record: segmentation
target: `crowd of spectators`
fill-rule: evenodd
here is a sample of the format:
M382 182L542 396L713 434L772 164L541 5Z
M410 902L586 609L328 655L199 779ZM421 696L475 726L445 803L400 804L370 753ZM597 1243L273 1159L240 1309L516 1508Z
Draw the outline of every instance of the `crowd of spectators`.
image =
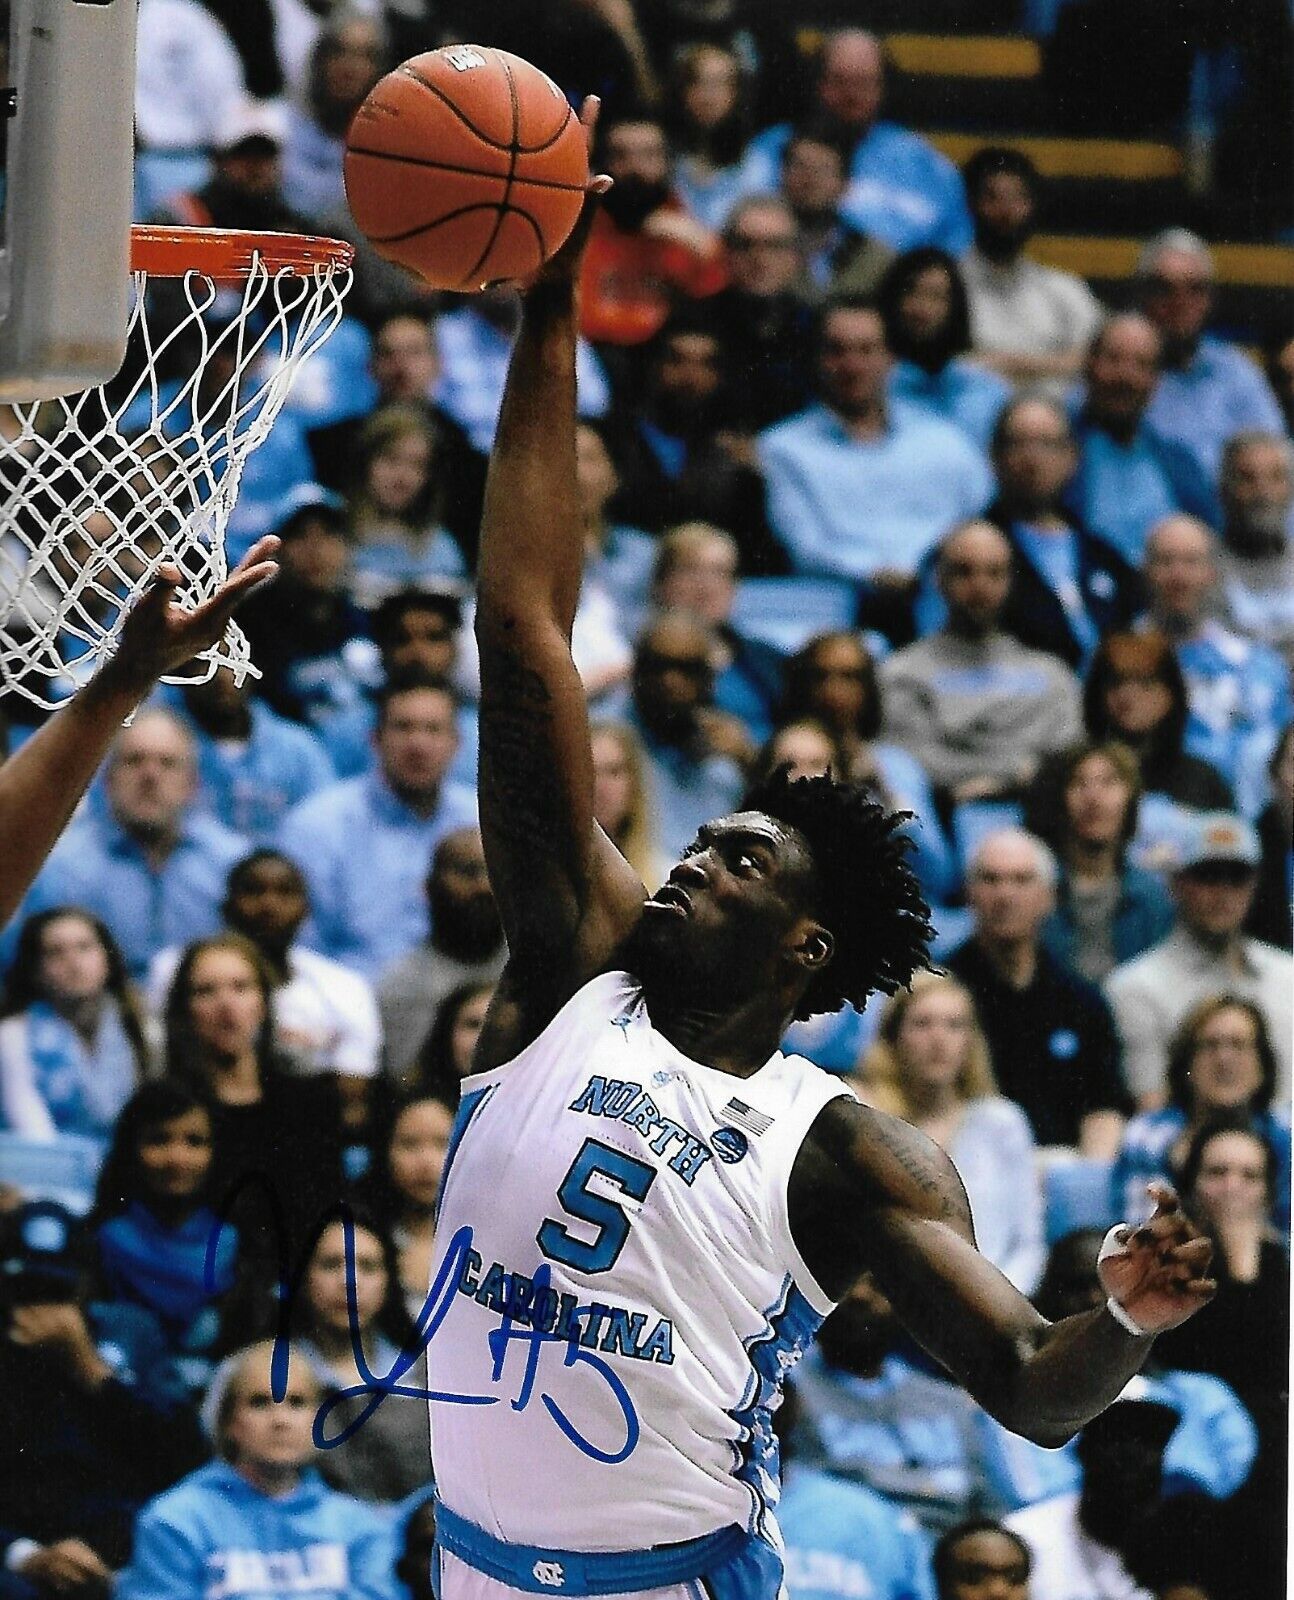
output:
M468 35L530 55L573 97L604 95L594 167L612 174L584 269L577 467L586 570L572 648L591 703L596 819L654 889L703 820L736 807L748 780L779 765L851 778L900 811L945 968L888 1002L795 1024L786 1044L928 1134L962 1171L982 1250L1051 1317L1100 1302L1095 1256L1106 1225L1148 1211L1147 1182L1170 1178L1216 1246L1217 1302L1173 1336L1121 1400L1058 1454L1009 1437L908 1342L876 1287L862 1282L826 1322L781 1411L789 1599L1273 1600L1283 1578L1288 1336L1294 770L1294 322L1275 330L1267 367L1213 330L1213 252L1182 227L1148 238L1120 305L1028 253L1044 180L1016 148L982 147L962 170L886 116L885 51L860 29L834 31L806 63L779 8L726 0L491 0L489 5L140 0L140 217L354 236L341 189L342 138L353 108L396 59ZM277 531L283 574L243 612L259 678L164 687L134 719L0 947L0 1147L26 1177L0 1190L6 1416L0 1534L2 1600L114 1592L126 1600L427 1595L431 1472L424 1405L397 1395L364 1416L371 1373L423 1387L426 1359L402 1355L424 1303L439 1183L461 1080L506 954L478 830L472 576L483 485L518 307L509 292L438 298L361 246L346 320L304 373L250 472L229 529L233 553ZM286 1394L271 1398L269 1339L290 1352ZM30 712L11 697L0 752L28 734Z

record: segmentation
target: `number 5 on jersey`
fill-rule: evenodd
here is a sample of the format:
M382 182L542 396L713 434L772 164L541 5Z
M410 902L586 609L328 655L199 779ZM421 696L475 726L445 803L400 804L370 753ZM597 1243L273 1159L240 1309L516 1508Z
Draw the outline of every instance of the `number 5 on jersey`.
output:
M657 1174L655 1168L593 1139L586 1139L558 1188L557 1197L569 1216L599 1229L596 1237L589 1243L573 1236L562 1222L550 1218L545 1220L535 1236L541 1251L551 1259L589 1274L607 1271L618 1258L629 1235L629 1219L622 1207L613 1200L589 1191L589 1182L597 1175L614 1182L628 1199L641 1202L646 1196Z

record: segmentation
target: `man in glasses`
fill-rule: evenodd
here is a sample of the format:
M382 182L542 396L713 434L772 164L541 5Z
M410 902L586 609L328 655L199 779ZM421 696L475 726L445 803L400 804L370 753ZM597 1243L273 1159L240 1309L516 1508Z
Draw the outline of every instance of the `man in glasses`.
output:
M1245 935L1242 930L1255 892L1260 854L1258 837L1249 822L1223 811L1198 814L1181 850L1172 885L1177 911L1176 924L1163 942L1112 972L1105 987L1124 1045L1124 1070L1129 1089L1144 1104L1163 1104L1169 1044L1178 1025L1194 1004L1218 992L1253 1000L1263 1010L1280 1065L1278 1099L1288 1100L1290 1086L1292 971L1289 954Z
M1204 331L1214 307L1214 259L1204 241L1186 228L1173 228L1155 235L1143 249L1136 268L1142 310L1161 335L1163 364L1159 384L1147 412L1148 421L1164 436L1187 447L1215 482L1225 440L1244 429L1283 430L1279 404L1257 365L1234 346Z

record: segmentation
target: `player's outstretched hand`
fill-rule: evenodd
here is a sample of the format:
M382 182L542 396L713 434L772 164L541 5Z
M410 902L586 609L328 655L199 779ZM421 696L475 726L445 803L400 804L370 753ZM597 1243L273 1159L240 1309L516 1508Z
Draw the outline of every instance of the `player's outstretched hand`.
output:
M1213 1246L1188 1220L1173 1189L1165 1183L1152 1183L1148 1190L1157 1205L1151 1218L1139 1227L1117 1229L1112 1250L1104 1250L1097 1269L1104 1289L1146 1334L1158 1334L1179 1325L1206 1304L1216 1292L1216 1281L1207 1275Z
M585 192L584 205L572 233L524 289L526 293L554 284L569 284L577 280L592 224L602 196L612 187L612 179L606 173L592 176ZM600 110L600 98L590 95L583 102L580 113L580 121L592 156L595 132Z
M116 653L103 670L101 677L145 693L163 674L170 673L219 640L235 610L252 591L274 578L279 570L274 558L281 542L272 534L259 540L232 571L218 593L192 610L184 610L174 599L183 576L173 565L163 565L134 605L122 629Z

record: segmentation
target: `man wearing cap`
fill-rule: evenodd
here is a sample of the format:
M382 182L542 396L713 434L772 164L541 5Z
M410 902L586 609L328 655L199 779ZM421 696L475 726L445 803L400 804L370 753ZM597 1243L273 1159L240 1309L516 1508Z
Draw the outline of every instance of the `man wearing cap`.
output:
M246 98L231 103L220 120L213 147L214 174L198 191L174 194L153 221L191 226L296 233L312 233L312 225L289 207L283 197L281 156L287 119L283 104Z
M1143 1107L1152 1109L1164 1104L1168 1046L1181 1020L1196 1003L1218 993L1231 993L1255 1002L1263 1012L1280 1067L1278 1098L1286 1101L1290 1095L1291 1030L1294 966L1288 953L1244 935L1242 930L1256 887L1260 850L1257 834L1247 820L1226 812L1207 812L1193 816L1171 881L1177 914L1173 929L1159 945L1113 971L1104 985L1124 1044L1124 1068L1128 1085Z

